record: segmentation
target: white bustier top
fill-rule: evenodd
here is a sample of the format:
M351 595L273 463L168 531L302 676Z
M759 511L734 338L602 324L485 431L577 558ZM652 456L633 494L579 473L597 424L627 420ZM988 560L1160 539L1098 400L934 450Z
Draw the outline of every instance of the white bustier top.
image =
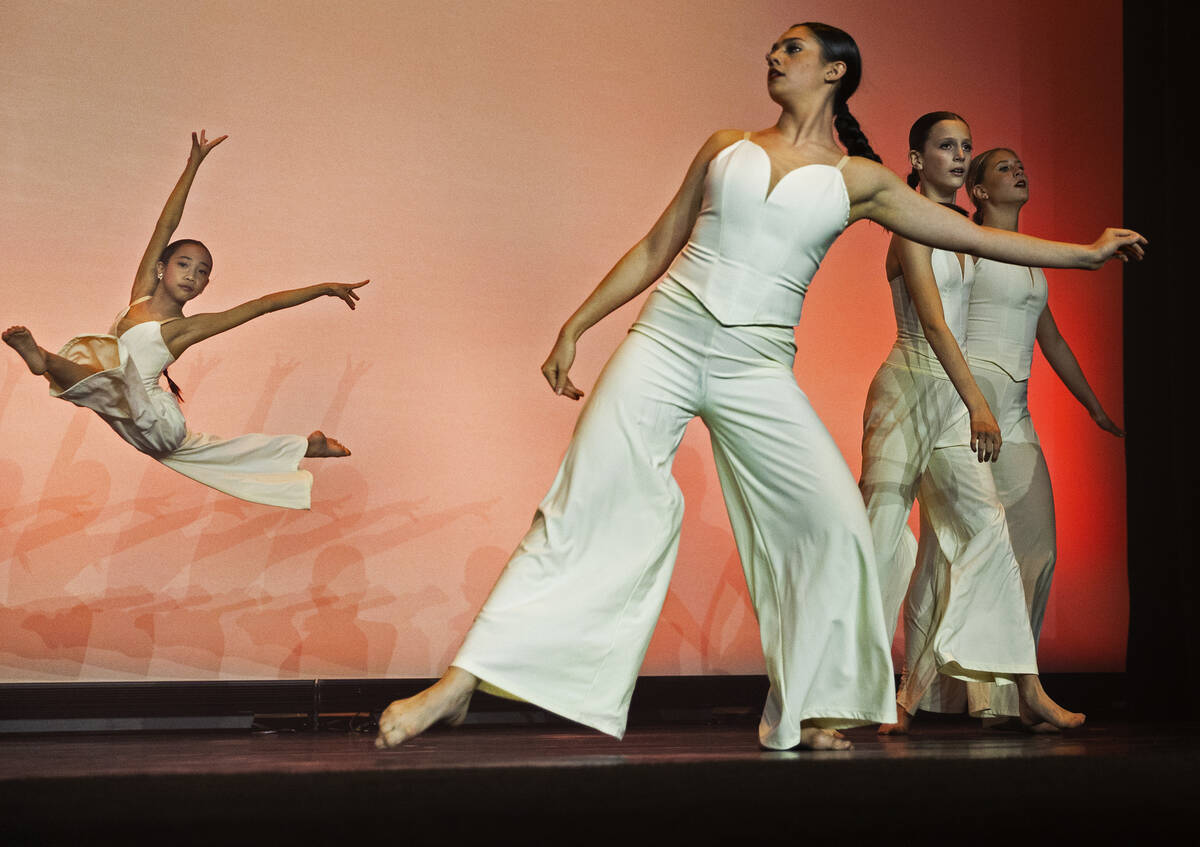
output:
M836 165L812 164L787 172L767 196L772 164L765 150L746 138L720 151L709 164L701 209L689 239L664 276L689 290L722 325L796 325L800 318L804 295L827 249L847 225L850 203L840 168L848 158Z
M1046 305L1048 294L1046 278L1041 269L1008 264L980 258L976 264L975 281L971 295L967 325L967 347L970 357L990 362L1000 367L1016 381L1029 379L1038 321Z
M975 275L975 266L972 258L967 256L962 267L954 252L934 248L931 255L931 265L940 296L945 321L962 351L966 350L968 311ZM914 304L909 294L903 275L899 275L889 281L897 327L896 345L936 362L936 357L926 338Z

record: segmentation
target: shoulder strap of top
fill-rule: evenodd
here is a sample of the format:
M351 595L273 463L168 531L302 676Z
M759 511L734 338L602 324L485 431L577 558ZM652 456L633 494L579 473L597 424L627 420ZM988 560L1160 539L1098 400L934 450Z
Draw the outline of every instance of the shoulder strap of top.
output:
M751 131L747 130L748 131L744 131L743 138L742 140L749 140L750 134L751 136Z
M150 300L152 296L148 295L132 301L123 309L118 313L114 320L113 325L115 327L125 318L129 311L133 306L141 303Z
M179 320L181 316L177 316L175 317L171 317L161 320L157 322L160 326L173 321Z
M837 170L841 171L845 165L850 159L850 155L844 155L835 166Z

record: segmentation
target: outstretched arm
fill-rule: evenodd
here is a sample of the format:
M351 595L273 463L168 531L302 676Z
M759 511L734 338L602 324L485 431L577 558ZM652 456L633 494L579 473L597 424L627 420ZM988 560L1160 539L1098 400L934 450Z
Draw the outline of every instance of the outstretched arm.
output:
M1073 352L1059 330L1047 304L1039 318L1036 335L1038 343L1051 367L1100 428L1122 438L1125 432L1111 420L1085 377Z
M177 358L190 346L203 340L231 329L268 313L297 306L323 296L339 297L353 310L359 297L355 290L367 284L369 279L356 284L326 283L269 294L222 312L198 314L162 324L163 339L172 355Z
M970 416L971 437L970 446L976 453L980 462L998 460L1002 441L1001 432L991 411L969 368L956 339L946 323L941 299L931 262L932 249L899 236L893 236L892 250L900 265L908 292L921 322L923 332L932 349L967 408Z
M138 266L129 302L153 294L157 285L156 264L180 222L188 194L200 164L211 150L229 136L224 135L210 141L205 137L205 131L201 130L199 137L193 131L191 149L183 172L168 198L156 224L153 234Z
M1015 232L976 225L960 215L914 192L891 171L873 162L855 156L844 170L851 199L851 220L870 219L914 241L934 247L966 253L1012 264L1030 266L1096 269L1115 256L1125 261L1131 258L1141 259L1146 239L1129 229L1106 229L1096 241L1089 245L1049 241Z

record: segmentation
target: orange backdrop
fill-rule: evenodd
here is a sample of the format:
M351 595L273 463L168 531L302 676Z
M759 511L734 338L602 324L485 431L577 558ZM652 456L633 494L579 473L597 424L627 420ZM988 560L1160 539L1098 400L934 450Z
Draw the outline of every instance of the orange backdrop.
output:
M904 172L907 126L928 109L955 109L970 119L978 147L1013 145L1027 163L1034 197L1022 221L1026 231L1088 241L1121 214L1121 3L994 2L968 13L938 3L730 2L310 2L7 0L0 9L2 323L25 323L50 348L82 331L103 331L119 308L160 206L183 164L190 129L232 136L203 166L179 234L205 239L215 254L213 281L198 307L218 310L267 291L323 280L374 279L356 313L329 299L265 318L191 350L174 369L194 429L223 434L327 430L354 448L353 459L310 464L316 478L312 512L294 513L239 502L185 480L126 446L94 415L53 399L7 350L0 368L0 678L6 681L431 676L441 672L552 478L578 409L547 391L538 370L561 322L666 204L697 147L714 128L763 128L777 117L764 89L763 52L795 19L829 20L856 35L865 56L865 83L851 104L886 163ZM1123 446L1098 430L1039 358L1030 391L1058 499L1060 558L1040 651L1045 670L1121 670L1127 617ZM688 500L679 565L644 673L757 673L761 655L702 426L692 427L674 468ZM857 473L862 400L895 331L882 266L887 232L859 223L834 246L813 288L799 332L798 376ZM1107 406L1121 417L1120 268L1095 273L1053 272L1051 301L1059 323ZM586 389L636 313L630 304L586 336L573 376Z

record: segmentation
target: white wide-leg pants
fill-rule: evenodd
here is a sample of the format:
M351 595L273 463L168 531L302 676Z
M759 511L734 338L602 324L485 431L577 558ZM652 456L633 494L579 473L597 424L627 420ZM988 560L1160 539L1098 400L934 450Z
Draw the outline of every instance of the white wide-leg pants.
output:
M794 379L794 332L786 327L722 326L682 287L664 282L648 299L639 319L608 363L582 413L556 479L452 663L480 678L482 689L517 697L614 736L622 736L633 687L666 593L678 543L683 502L669 469L689 419L699 415L708 427L729 515L759 624L770 690L760 726L761 744L782 750L799 744L802 720L833 728L893 720L892 669L877 587L869 527L853 479L835 444Z
M970 368L1001 428L1003 443L1000 459L989 466L1005 513L1012 546L1018 562L1031 629L1035 644L1040 634L1050 590L1057 554L1053 495L1046 461L1028 410L1027 397L1028 381L1016 381L996 365L969 357ZM999 687L983 682L962 683L951 679L937 679L920 702L920 708L941 712L960 712L966 710L976 717L1019 716L1019 700L1015 687ZM929 531L923 519L916 574L905 610L906 635L926 629L936 613L936 602L927 576L946 566L938 535Z
M907 522L915 496L920 500L922 515L935 532L947 557L940 566L921 573L932 613L921 619L921 626L906 630L906 672L897 700L910 714L938 673L966 680L1011 683L1013 674L1037 673L1035 652L1018 567L1010 545L1005 518L989 469L980 464L971 448L968 414L950 380L934 373L914 352L898 346L891 352L871 383L864 415L863 470L860 485L875 541L885 619L892 633L914 570L915 554Z

